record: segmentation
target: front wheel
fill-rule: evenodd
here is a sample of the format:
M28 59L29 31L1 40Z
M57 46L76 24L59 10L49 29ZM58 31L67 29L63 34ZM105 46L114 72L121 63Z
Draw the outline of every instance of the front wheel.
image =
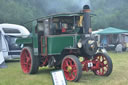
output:
M20 57L20 61L22 70L24 73L31 74L37 73L39 65L38 66L39 61L38 63L38 57L33 55L31 47L24 47L22 50Z
M93 71L94 73L94 74L102 76L109 76L111 74L112 70L113 67L111 58L106 54L104 53L97 53L94 57L93 61L97 63L98 65L95 66L99 69Z
M66 79L70 81L78 81L80 78L82 74L82 68L81 64L79 60L76 56L72 55L68 55L63 59L61 67L63 69L64 73Z

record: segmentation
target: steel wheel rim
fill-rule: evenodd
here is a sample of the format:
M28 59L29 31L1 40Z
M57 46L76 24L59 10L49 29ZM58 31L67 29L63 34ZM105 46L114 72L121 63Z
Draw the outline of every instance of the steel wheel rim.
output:
M108 61L105 56L101 55L97 55L95 58L95 61L99 63L99 69L95 71L97 75L103 76L104 75L108 72Z
M21 54L21 66L24 73L29 73L31 68L31 56L28 50L29 49L23 49L22 53Z
M67 80L71 81L75 79L77 76L77 67L75 62L70 58L65 58L67 59L64 59L62 66L62 68L64 71L65 76Z

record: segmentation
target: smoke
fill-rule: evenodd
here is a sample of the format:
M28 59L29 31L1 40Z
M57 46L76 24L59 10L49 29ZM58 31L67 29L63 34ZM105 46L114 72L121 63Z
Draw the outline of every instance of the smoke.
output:
M42 5L42 12L46 13L45 14L45 15L49 15L58 13L73 12L80 12L81 9L82 11L82 9L85 4L90 6L90 0L42 0L42 3L39 4Z

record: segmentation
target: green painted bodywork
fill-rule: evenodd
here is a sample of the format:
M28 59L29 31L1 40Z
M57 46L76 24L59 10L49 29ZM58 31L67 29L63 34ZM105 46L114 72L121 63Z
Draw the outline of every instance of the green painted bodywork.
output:
M37 21L33 21L32 24L32 34L33 44L32 42L33 46L33 49L34 55L38 56L39 52L38 51L38 36L36 32L35 34L36 24L37 26Z
M63 49L68 48L75 48L77 44L78 40L79 42L80 36L81 35L71 34L66 34L64 35L53 35L47 36L47 55L60 55L63 50ZM38 39L37 35L32 36L34 37L25 38L21 38L17 40L17 44L31 44L34 48L33 47L34 53L34 55L38 55L39 54L38 51L38 47L39 49L38 44ZM45 47L45 41L46 43L45 38L44 36L42 42L43 48L43 52L41 52L45 55L46 50ZM40 44L39 46L41 46Z
M48 55L52 55L61 54L61 51L62 53L63 49L68 48L75 48L80 37L80 35L74 35L76 34L72 35L74 34L70 35L60 35L52 36L48 36L48 40L47 44L48 48Z
M32 38L21 38L17 39L16 43L19 44L32 44Z

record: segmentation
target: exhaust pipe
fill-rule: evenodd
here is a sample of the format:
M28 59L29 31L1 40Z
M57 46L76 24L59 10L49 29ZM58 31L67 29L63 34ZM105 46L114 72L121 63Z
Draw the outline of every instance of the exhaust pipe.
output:
M88 5L84 5L83 10L83 14L84 12L83 17L84 17L83 20L83 33L85 34L89 34L90 32L89 33L91 25L90 10L90 7Z

